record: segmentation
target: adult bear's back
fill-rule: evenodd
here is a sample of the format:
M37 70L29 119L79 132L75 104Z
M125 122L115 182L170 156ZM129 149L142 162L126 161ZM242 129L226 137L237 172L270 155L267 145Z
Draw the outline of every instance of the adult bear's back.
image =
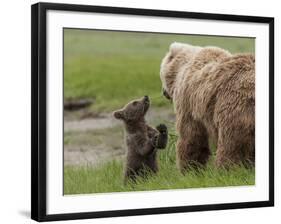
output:
M246 128L254 129L255 121L255 57L251 54L239 54L228 58L223 61L217 68L216 72L220 76L224 77L223 80L218 87L216 97L216 101L214 109L214 121L216 126L220 125L232 127L233 126L239 127L240 125Z

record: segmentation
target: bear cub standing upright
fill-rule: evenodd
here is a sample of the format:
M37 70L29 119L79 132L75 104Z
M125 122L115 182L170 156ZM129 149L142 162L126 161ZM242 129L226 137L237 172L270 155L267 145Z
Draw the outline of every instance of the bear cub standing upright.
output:
M127 147L127 153L125 169L125 183L130 179L135 181L136 177L140 176L144 177L147 169L155 174L158 170L157 159L157 149L163 149L167 146L168 134L167 127L163 124L158 125L155 129L150 126L146 124L145 117L150 105L150 101L148 96L144 96L144 97L138 100L134 100L128 103L124 108L113 113L114 117L123 121L125 125L126 136L125 139Z

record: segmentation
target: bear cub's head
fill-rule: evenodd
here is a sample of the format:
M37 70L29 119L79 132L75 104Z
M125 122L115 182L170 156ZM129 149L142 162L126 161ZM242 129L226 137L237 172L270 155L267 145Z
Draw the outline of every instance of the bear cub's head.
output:
M148 96L145 96L140 99L134 100L125 105L123 109L118 110L113 113L113 116L117 119L123 120L125 123L130 122L137 122L143 120L145 115L148 110L150 105L150 101Z

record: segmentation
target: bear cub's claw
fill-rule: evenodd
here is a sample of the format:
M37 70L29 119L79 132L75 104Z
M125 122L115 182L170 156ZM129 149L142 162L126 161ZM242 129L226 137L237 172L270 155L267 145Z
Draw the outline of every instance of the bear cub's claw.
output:
M164 124L160 124L155 128L162 134L163 134L167 133L167 126Z
M156 140L156 148L161 149L165 149L167 145L168 137L168 130L166 125L164 124L159 124L156 128L159 132L159 134L155 137L157 137Z

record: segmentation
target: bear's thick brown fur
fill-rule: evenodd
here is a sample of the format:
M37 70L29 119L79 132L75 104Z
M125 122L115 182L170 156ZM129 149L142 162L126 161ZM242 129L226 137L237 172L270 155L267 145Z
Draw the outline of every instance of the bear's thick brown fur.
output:
M163 59L160 71L160 76L163 87L163 94L169 99L173 100L176 117L176 126L179 136L177 144L177 160L179 168L183 172L191 166L205 165L210 155L208 138L212 139L217 147L216 154L216 162L217 167L228 167L232 164L249 163L254 163L255 157L255 57L251 54L232 54L227 51L217 47L201 47L178 43L172 43L169 51Z
M130 179L134 181L138 175L144 177L146 172L151 171L155 173L158 171L157 158L157 149L164 149L167 143L168 137L167 127L162 124L158 125L155 129L150 126L146 124L145 117L147 111L148 111L150 104L149 98L146 96L138 100L135 100L130 102L122 109L114 112L114 117L123 121L125 125L125 131L126 133L125 140L127 147L127 151L125 169L124 176L125 174L125 183Z

